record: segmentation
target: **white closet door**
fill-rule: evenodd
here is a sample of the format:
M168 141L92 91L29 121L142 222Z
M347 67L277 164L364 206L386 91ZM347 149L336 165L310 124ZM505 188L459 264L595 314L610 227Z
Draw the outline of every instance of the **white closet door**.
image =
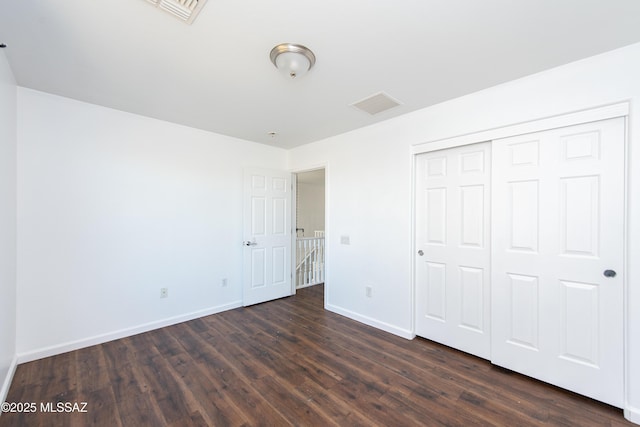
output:
M427 153L417 156L416 183L416 252L415 256L416 276L416 334L487 359L490 354L490 291L490 261L489 236L490 206L489 192L490 176L490 143L484 143Z
M492 150L492 362L505 367L619 407L623 405L623 343L624 119L619 118L493 141Z

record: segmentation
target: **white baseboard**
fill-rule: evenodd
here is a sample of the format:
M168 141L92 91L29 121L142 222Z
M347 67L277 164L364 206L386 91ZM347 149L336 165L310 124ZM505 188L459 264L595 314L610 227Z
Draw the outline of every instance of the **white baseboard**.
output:
M202 310L147 323L140 325L83 339L46 347L18 354L17 359L17 363L24 363L39 359L56 355L75 350L99 344L153 330L225 311L237 308L242 306L242 301L237 301L231 303Z
M0 403L5 402L18 364L17 356L14 355L6 375L2 384L2 388L0 390Z
M351 311L334 305L327 304L325 308L330 311L341 315L373 327L410 340L416 337L413 331L400 328L395 326Z
M636 424L640 424L640 410L639 408L629 407L629 406L624 408L624 417L629 421Z

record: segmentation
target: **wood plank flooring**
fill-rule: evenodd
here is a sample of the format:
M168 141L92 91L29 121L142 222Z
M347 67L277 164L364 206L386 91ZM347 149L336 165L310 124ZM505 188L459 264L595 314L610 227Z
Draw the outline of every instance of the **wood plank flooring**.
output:
M323 287L319 285L299 290L296 296L254 306L229 311L146 333L20 365L17 370L6 402L33 402L38 407L36 413L6 413L0 416L0 426L407 426L633 426L623 418L621 410L493 366L486 361L420 338L408 341L323 310ZM41 404L56 408L59 403L87 403L86 413L42 412Z

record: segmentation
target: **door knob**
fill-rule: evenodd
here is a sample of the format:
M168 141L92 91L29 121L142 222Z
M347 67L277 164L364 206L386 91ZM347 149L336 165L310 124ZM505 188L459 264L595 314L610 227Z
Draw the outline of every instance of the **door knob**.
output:
M250 241L244 241L243 244L245 246L253 246L257 245L257 242L253 241L254 242Z
M603 273L603 275L608 278L612 278L616 276L616 271L607 269Z
M424 254L423 250L419 250L418 253L419 256L423 256Z

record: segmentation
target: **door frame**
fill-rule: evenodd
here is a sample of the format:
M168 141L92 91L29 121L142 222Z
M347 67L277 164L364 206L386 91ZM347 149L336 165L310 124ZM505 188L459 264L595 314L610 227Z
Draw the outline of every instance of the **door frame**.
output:
M629 290L628 273L630 261L629 256L629 201L630 197L629 178L629 126L630 102L626 101L618 103L611 104L549 117L542 117L525 122L517 123L456 136L419 143L412 146L411 155L412 159L411 184L412 199L411 206L411 278L412 282L411 291L411 306L412 314L411 321L412 335L415 336L416 298L416 263L414 255L417 247L416 236L416 202L415 198L417 185L417 157L421 154L444 149L457 147L509 137L549 130L597 121L616 118L624 118L625 124L625 133L624 150L625 154L624 177L625 187L623 221L624 238L623 245L623 268L624 272L623 289L623 359L623 392L625 403L629 394L630 370L629 337L628 333L629 323L629 308L627 303ZM636 409L625 406L624 410L625 418L630 419L636 417Z
M292 290L294 296L296 293L296 283L295 279L296 267L296 241L297 235L296 231L297 225L297 214L296 210L297 202L297 179L299 173L309 172L324 169L324 182L325 188L324 193L325 199L324 203L325 217L324 225L325 231L324 264L324 296L323 307L326 307L329 293L329 267L328 256L330 249L327 243L330 235L329 202L329 163L323 162L304 167L291 169L289 171L292 175L292 187L291 213L292 217L291 222L292 231L291 235L292 241L292 248L294 248L291 252L292 260L291 264Z

